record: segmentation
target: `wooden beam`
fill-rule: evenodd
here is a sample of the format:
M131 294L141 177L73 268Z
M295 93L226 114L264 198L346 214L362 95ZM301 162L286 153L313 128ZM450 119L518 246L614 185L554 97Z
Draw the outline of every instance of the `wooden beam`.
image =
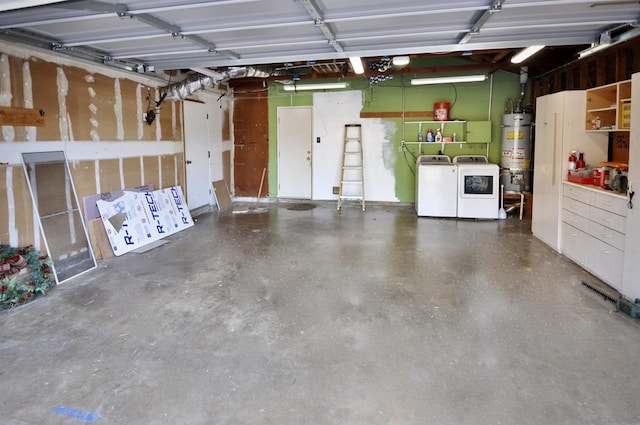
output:
M432 118L434 115L433 111L405 111L404 113L400 111L393 111L389 112L360 112L360 118L402 118L403 116L406 118L422 118L420 117Z
M27 126L44 127L44 111L40 110L32 109L9 107L0 107L0 125L13 126Z

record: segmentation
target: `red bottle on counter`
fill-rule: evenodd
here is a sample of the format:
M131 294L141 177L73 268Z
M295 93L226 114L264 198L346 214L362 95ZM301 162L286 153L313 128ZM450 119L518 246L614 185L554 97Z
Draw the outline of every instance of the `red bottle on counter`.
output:
M577 158L575 154L577 152L573 151L572 151L569 157L568 162L568 170L570 170L571 171L576 169L577 162Z
M584 153L579 153L579 157L576 163L576 169L581 169L586 167L586 164L584 160Z

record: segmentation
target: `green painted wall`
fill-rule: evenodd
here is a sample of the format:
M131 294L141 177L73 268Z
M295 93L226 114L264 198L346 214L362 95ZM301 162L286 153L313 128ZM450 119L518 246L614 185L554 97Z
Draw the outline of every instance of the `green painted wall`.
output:
M504 113L507 99L512 99L515 104L520 93L520 75L500 71L496 71L491 78L484 82L420 86L410 86L410 80L413 76L402 76L370 86L365 78L344 79L350 84L347 90L362 90L364 101L363 112L397 112L404 111L432 111L435 102L447 102L451 103L450 118L469 121L486 121L490 119L492 123L492 138L488 154L490 162L499 164L501 155L502 117ZM406 149L401 148L404 128L406 141L417 141L417 128L416 124L403 125L402 119L388 119L396 124L397 131L394 138L389 141L395 145L398 153L395 169L396 183L396 195L401 202L414 202L415 158L419 154L417 145L407 145ZM277 106L312 106L313 98L311 92L292 93L283 91L280 83L272 83L269 88L269 138L270 142L269 179L270 196L277 197ZM453 156L464 154L487 154L487 147L483 144L452 144L446 146L444 153ZM444 136L450 135L449 129L456 132L458 140L463 139L461 124L446 124ZM436 154L441 149L441 144L427 145L423 144L422 154ZM422 118L406 118L404 122L433 120L429 117ZM440 76L447 74L434 74L428 76ZM426 77L426 75L416 75L415 77Z

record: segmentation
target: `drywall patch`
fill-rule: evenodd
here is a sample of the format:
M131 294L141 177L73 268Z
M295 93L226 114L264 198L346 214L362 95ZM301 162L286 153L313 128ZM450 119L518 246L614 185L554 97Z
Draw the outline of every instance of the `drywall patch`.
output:
M116 119L116 136L117 140L122 141L124 140L124 134L123 111L122 98L120 80L116 78L114 81L114 95L115 99L114 108L114 112Z
M11 76L9 58L5 53L0 56L0 106L10 107L12 99L11 80ZM6 142L11 142L15 141L15 130L13 126L2 126L3 140Z
M89 104L89 109L92 115L89 119L92 128L89 133L92 141L95 142L100 142L100 137L98 131L99 123L96 117L98 111L98 107L93 102ZM96 94L95 89L91 86L88 87L88 92L91 99L95 98ZM89 74L84 77L86 82L91 84L95 82L93 75Z
M34 107L33 100L33 87L30 66L29 62L25 61L22 66L23 76L23 97L25 109L26 108L32 109ZM37 129L34 125L25 127L26 133L26 141L31 142L36 140L37 136Z
M57 70L58 103L59 111L59 121L60 139L65 142L70 140L69 134L70 130L70 117L67 111L66 102L66 96L67 96L69 87L67 78L62 67L58 67Z

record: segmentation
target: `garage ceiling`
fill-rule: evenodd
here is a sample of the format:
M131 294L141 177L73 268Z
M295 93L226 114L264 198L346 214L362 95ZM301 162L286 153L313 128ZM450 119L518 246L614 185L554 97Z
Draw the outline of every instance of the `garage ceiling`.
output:
M246 65L300 63L344 59L350 56L377 57L385 55L462 53L489 52L493 61L498 53L506 62L516 50L530 45L573 46L573 53L599 41L621 41L637 34L640 15L640 2L628 0L400 0L91 0L65 1L28 0L3 0L0 10L0 38L139 72L180 69L232 67ZM563 57L567 63L572 57Z

